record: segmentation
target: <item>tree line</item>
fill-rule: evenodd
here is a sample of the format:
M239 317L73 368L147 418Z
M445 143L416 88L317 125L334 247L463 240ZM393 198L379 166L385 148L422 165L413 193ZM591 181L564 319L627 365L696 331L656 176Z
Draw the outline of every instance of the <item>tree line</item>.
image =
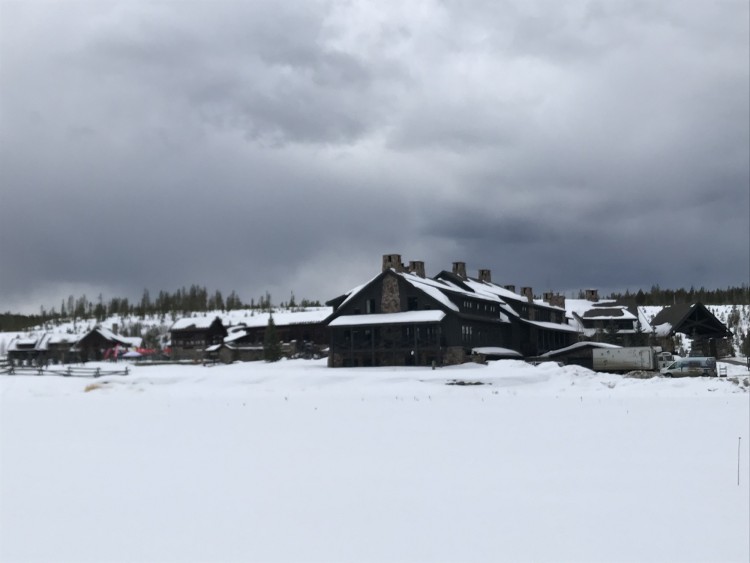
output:
M664 306L676 304L690 304L699 302L705 305L739 305L750 304L750 286L746 284L735 287L728 287L724 289L707 289L703 287L697 289L693 287L676 289L663 289L657 284L645 291L641 289L632 294L629 290L624 293L612 293L609 297L624 305L647 306Z
M113 316L135 316L143 319L149 316L157 316L175 318L195 312L220 311L224 312L243 309L270 311L275 307L293 309L321 306L320 302L307 299L297 300L292 291L288 301L274 304L268 291L257 299L252 298L247 303L233 290L226 296L219 290L209 292L206 287L194 284L188 288L183 287L171 292L162 290L153 296L149 289L144 290L139 300L117 297L105 301L101 293L93 302L85 294L76 298L72 295L62 300L59 309L53 307L48 309L41 305L39 315L26 315L7 312L0 315L0 331L19 331L51 321L94 319L99 322Z

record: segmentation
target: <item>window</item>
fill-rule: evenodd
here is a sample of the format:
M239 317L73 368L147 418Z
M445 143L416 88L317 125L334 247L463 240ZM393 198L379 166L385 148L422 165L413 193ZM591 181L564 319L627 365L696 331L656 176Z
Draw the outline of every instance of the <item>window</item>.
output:
M418 299L415 297L408 297L407 302L407 310L411 311L419 309L418 308Z
M375 299L368 299L366 303L366 312L367 314L371 314L375 313Z

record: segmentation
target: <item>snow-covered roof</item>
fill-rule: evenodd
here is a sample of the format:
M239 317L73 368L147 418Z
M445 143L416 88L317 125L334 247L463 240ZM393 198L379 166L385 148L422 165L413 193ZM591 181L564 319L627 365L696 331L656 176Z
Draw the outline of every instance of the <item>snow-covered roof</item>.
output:
M330 307L296 312L294 311L278 311L272 313L275 326L281 326L303 324L310 324L321 323L327 319L334 310ZM240 331L244 328L267 326L269 321L269 313L265 312L256 314L242 319L242 326L237 327L233 327L233 331Z
M116 334L110 330L102 326L98 326L92 329L102 335L102 336L108 340L112 341L117 342L124 345L128 345L128 342L124 339L126 338Z
M328 326L361 326L385 324L428 323L433 322L440 322L445 316L445 312L438 310L420 310L395 313L356 315L348 315L339 317L330 322Z
M499 296L488 291L481 291L467 290L455 284L448 280L440 280L440 283L444 289L463 296L490 301L494 303L505 303Z
M346 299L341 303L339 307L343 306L345 304L355 297L361 291L367 286L375 280L380 274L376 276L364 283L356 287L351 290L346 294Z
M585 299L565 299L565 311L570 315L574 313L582 317L587 311L598 308L606 308L621 307L613 300L600 300L595 302Z
M58 344L67 343L74 344L78 340L78 336L65 333L50 333L48 340L48 344Z
M508 348L496 347L478 347L472 349L472 352L479 354L487 355L504 356L523 357L521 353L517 351Z
M541 355L540 357L548 357L560 354L565 352L572 351L576 349L588 347L603 348L620 348L620 346L612 344L606 343L595 342L587 341L582 341L584 342L579 342L567 347L549 351Z
M143 338L134 336L126 337L128 336L119 336L119 339L127 343L128 346L133 347L142 347Z
M461 280L470 288L478 293L496 296L504 300L510 300L522 302L528 302L528 298L524 295L513 292L502 286L489 282L481 281L470 278ZM561 307L554 306L543 300L539 299L533 299L533 304L537 306L564 311Z
M566 324L561 324L549 322L541 321L534 321L525 319L521 319L522 321L545 329L561 331L566 332L579 332L577 327Z
M426 293L431 297L452 310L459 311L458 306L449 299L440 289L439 285L434 280L430 280L411 274L403 274L404 279L414 287Z
M652 332L657 336L669 336L673 328L673 324L667 322L658 325L652 326Z
M74 345L78 340L80 336L63 333L55 333L45 332L34 336L16 337L11 340L8 345L7 351L34 350L41 351L48 350L49 345L66 344Z
M325 307L312 310L300 311L281 311L272 313L275 325L279 327L295 325L315 324L322 323L330 316L333 310L331 307ZM266 327L269 321L269 313L260 313L243 319L242 324L228 329L229 335L224 338L224 342L228 343L236 341L246 336L249 329L253 328Z
M171 326L170 331L179 330L202 329L208 329L218 317L212 316L213 317L206 316L201 317L186 317L178 320Z
M447 280L437 280L429 278L424 278L415 274L406 272L401 272L391 269L390 271L403 279L417 289L425 293L443 305L455 311L459 311L459 307L455 304L445 292L455 295L492 302L496 304L504 305L502 299L497 295L487 291L478 292L465 289ZM347 295L346 299L341 303L340 307L350 301L381 274L379 274L367 282L351 290Z

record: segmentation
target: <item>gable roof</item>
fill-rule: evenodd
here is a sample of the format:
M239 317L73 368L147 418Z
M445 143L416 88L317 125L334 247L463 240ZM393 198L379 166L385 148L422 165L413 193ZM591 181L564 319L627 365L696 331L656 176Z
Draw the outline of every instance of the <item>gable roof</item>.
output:
M656 332L661 335L669 335L679 332L690 335L694 333L700 336L719 337L731 336L732 332L701 303L693 304L677 304L663 308L651 321L651 325Z
M453 273L443 270L435 278L443 280L449 284L458 286L465 290L478 295L483 295L498 299L502 302L507 304L508 300L524 303L529 303L528 298L524 295L513 292L504 287L491 282L483 281L479 279L469 277L463 278ZM543 300L534 299L530 302L536 306L561 311L565 309L551 305Z
M95 327L82 336L77 340L76 344L80 344L84 341L91 335L98 333L106 340L112 343L130 347L130 343L125 338L118 335L102 326L95 326Z
M458 313L459 308L451 299L451 297L466 297L491 302L500 306L505 304L498 296L486 294L478 294L473 291L439 279L426 278L407 272L399 272L393 269L389 269L382 272L367 282L356 287L346 293L344 299L337 298L328 302L328 305L340 300L340 304L335 308L338 310L379 280L388 275L392 275L400 278L444 307Z

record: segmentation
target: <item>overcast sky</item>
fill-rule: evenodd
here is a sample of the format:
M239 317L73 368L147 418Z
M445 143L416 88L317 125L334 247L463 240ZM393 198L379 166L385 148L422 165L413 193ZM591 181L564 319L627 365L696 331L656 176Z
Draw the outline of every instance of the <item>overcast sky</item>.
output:
M139 297L144 289L172 291L195 283L250 299L270 290L276 302L295 296L327 301L378 274L383 253L400 253L404 260L424 260L428 276L464 260L470 275L489 267L495 282L570 292L583 288L722 287L747 283L750 272L750 17L747 0L573 1L483 0L461 1L192 1L0 2L0 310L38 312L40 304L57 307L68 294Z

